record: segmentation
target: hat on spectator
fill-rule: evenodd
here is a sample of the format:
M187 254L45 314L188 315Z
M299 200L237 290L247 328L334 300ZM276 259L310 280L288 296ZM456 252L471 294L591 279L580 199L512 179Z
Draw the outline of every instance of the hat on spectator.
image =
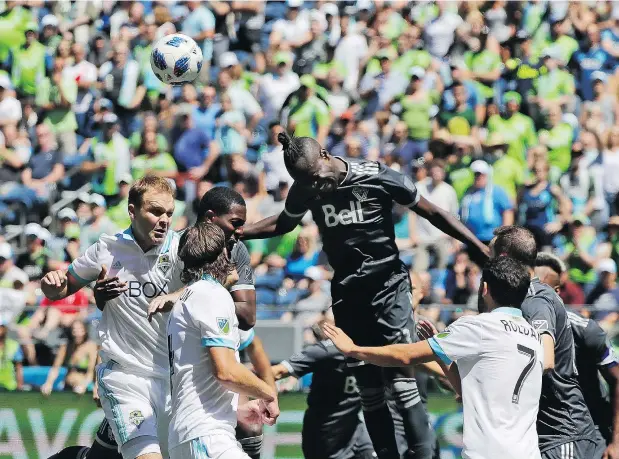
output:
M287 0L287 6L290 8L299 8L304 4L304 0Z
M504 148L508 145L503 136L499 133L496 132L489 135L482 145L483 148L496 148L500 147ZM473 165L470 166L473 168Z
M515 38L520 41L526 41L530 39L531 39L531 35L525 30L523 29L521 29L517 31L515 35Z
M99 104L100 108L104 110L111 110L113 109L113 105L112 101L106 98L102 98L101 100L100 98Z
M71 240L72 239L79 239L81 234L81 231L79 225L75 224L70 224L65 230L64 235L67 239Z
M63 208L58 212L57 216L59 220L69 219L70 220L76 222L78 219L76 212L73 209L69 208Z
M321 12L326 15L336 16L335 17L339 16L339 10L336 4L332 3L325 3L321 8Z
M306 74L300 78L300 85L311 89L314 89L316 85L316 81L314 77L312 75Z
M318 281L323 279L323 274L320 268L316 266L312 266L307 268L304 272L304 276L313 281Z
M0 88L9 89L13 88L12 87L11 81L8 75L4 74L0 74Z
M131 175L132 174L127 173L125 174L123 174L118 181L118 184L126 183L126 184L130 185L133 183L133 179Z
M12 259L13 255L13 252L11 246L8 242L1 242L0 245L0 259L6 259L4 260Z
M90 204L90 195L86 192L82 192L77 195L76 199L84 203Z
M90 203L100 207L106 208L107 207L105 199L102 195L94 193L90 195Z
M235 53L231 52L225 52L223 53L222 53L219 59L219 66L222 68L228 68L239 64L239 62L238 58Z
M118 122L118 118L116 114L112 113L105 113L102 118L103 123L106 124L115 124Z
M58 19L55 15L51 14L47 14L42 18L41 23L41 28L48 27L46 26L58 27L59 23Z
M600 81L603 83L607 83L607 74L604 72L597 70L599 71L594 71L591 75L591 79L593 82Z
M598 263L597 270L598 273L601 274L605 272L615 274L617 273L617 266L614 260L607 258L609 259L603 259Z
M365 10L367 11L371 11L373 7L372 2L371 0L357 0L356 7L358 12L359 11Z
M391 50L387 48L383 48L378 51L375 56L377 58L380 60L385 59L392 60L394 57L394 52Z
M290 53L286 52L279 52L275 54L274 58L273 58L276 65L285 64L286 64L290 63L292 59Z
M40 225L36 223L30 223L25 226L24 231L25 236L34 236L38 239L45 241L49 240L51 237L51 233Z
M472 163L470 167L473 172L485 175L489 174L491 170L491 168L488 164L488 163L482 160L477 160Z
M416 77L418 79L423 79L425 76L425 71L422 67L416 66L412 67L409 71L409 75L412 79L412 77Z
M37 32L38 32L38 27L36 23L36 22L31 21L27 23L25 29L24 28L24 33L26 33L30 31Z
M522 96L517 92L513 91L510 91L505 93L503 97L504 103L515 102L519 105L520 105L522 100Z

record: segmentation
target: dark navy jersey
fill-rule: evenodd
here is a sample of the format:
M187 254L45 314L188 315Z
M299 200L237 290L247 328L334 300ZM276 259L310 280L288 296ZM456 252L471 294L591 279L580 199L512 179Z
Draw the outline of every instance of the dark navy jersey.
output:
M598 369L609 368L617 365L617 360L608 341L607 335L595 321L583 317L573 312L567 312L572 328L576 352L576 364L578 372L578 380L588 407L594 422L608 442L612 433L613 423L613 412L608 393L599 376Z
M239 241L235 243L230 253L230 258L233 263L239 277L239 280L231 287L230 291L233 292L239 290L247 289L254 290L254 274L252 266L251 268L250 256L249 252L244 243Z
M333 424L335 428L340 423L345 423L347 418L353 426L357 423L361 403L355 379L349 371L345 363L345 357L333 344L330 340L324 340L308 346L282 363L294 377L301 377L309 373L313 373L310 389L307 401L309 410L322 412L325 425Z
M574 339L571 326L564 304L553 288L535 278L531 282L529 292L521 307L524 318L542 334L550 334L554 339L555 365L554 370L544 375L542 382L542 390L537 425L539 444L541 451L569 442L581 439L592 439L595 435L595 428L578 382L578 374L576 366Z
M380 274L380 282L392 272L399 268L399 252L395 242L394 225L392 213L393 201L408 207L415 206L419 200L418 192L411 179L380 163L369 161L335 159L334 161L343 160L347 166L347 176L333 193L322 195L313 194L295 183L291 187L286 202L284 212L293 217L300 217L310 210L320 231L324 251L334 271L334 281L347 287L368 281L374 274Z

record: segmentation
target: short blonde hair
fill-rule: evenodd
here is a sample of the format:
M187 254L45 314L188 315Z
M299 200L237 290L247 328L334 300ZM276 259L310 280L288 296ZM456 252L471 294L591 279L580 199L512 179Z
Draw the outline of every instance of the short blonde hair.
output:
M128 203L140 207L142 203L143 197L146 192L152 190L170 194L171 196L175 197L176 193L174 188L166 178L160 177L153 175L146 175L134 182L129 191L128 199Z

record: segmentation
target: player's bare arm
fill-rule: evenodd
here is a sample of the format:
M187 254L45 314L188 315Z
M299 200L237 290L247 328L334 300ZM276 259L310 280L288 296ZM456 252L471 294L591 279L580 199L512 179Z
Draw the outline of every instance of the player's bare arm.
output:
M239 323L239 329L246 331L251 329L256 324L256 297L255 290L245 289L247 290L238 290L231 292L234 301L236 313Z
M251 224L247 224L244 226L241 238L245 240L270 238L285 234L291 231L300 223L302 216L292 217L284 211L277 215L272 216Z
M544 373L554 370L555 366L555 342L553 337L548 333L543 333L542 336L542 343L544 351L544 360L543 367Z
M480 259L476 261L483 263L490 257L490 249L480 241L476 237L462 222L450 213L438 207L423 197L421 197L414 208L415 212L446 234L455 238L462 242L468 246L474 247L478 250Z
M432 349L426 341L410 344L396 344L379 347L365 347L357 346L342 330L335 326L325 322L322 327L325 334L344 355L379 366L386 367L398 367L414 365L425 362L434 361L436 357Z
M264 349L262 341L255 335L251 343L247 348L247 352L255 373L262 380L275 389L276 389L275 380L269 358ZM237 313L238 315L238 308Z
M237 393L262 400L264 402L269 413L269 418L275 420L279 415L279 410L276 392L274 388L259 378L243 365L236 360L235 350L224 347L209 347L208 350L213 366L213 371L216 378L227 389Z
M613 365L615 366L608 367L608 366L599 368L604 380L608 383L611 396L611 404L613 411L613 425L612 442L607 446L602 459L615 459L619 458L619 365Z

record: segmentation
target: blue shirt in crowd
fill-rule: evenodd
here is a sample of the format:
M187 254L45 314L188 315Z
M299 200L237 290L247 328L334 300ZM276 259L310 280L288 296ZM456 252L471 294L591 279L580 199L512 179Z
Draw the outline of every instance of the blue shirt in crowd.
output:
M585 52L581 51L578 52L573 56L580 69L579 85L582 96L584 100L593 100L593 86L592 73L599 70L604 71L608 68L612 58L608 53L599 46L594 46Z
M194 124L198 130L200 129L206 132L209 138L214 138L216 129L216 117L221 111L221 105L218 103L213 103L203 111L199 106L194 108L192 114Z
M210 139L206 133L202 130L197 128L193 128L184 132L176 142L174 146L174 158L182 171L188 170L194 167L201 166L208 154L208 150Z
M479 189L472 187L466 192L462 200L461 213L462 220L466 225L475 235L480 241L489 241L494 237L493 230L502 225L502 217L504 212L513 209L512 203L505 191L501 188L495 185L492 190L491 203L491 215L486 216L484 210L486 195L486 188Z

